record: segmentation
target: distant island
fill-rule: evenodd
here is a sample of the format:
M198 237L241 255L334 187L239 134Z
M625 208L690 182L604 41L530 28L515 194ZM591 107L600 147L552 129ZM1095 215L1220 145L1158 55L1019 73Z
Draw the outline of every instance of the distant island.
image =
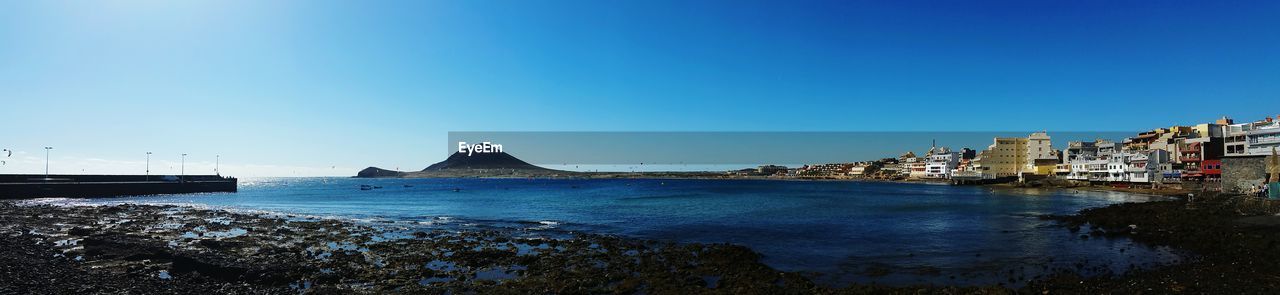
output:
M466 154L468 153L456 152L445 160L431 165L420 171L398 171L372 167L365 168L357 173L356 178L517 178L634 178L638 177L651 178L658 178L723 177L724 173L712 172L580 172L551 169L533 165L504 152Z
M549 169L530 164L504 152L471 154L456 152L445 160L431 165L420 171L414 171L404 172L371 167L361 170L356 177L363 178L425 178L448 177L534 177L567 176L577 172Z

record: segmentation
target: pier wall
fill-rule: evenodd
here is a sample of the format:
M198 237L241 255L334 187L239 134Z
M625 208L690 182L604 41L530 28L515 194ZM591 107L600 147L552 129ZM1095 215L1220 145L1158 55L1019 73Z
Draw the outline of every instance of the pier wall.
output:
M18 199L52 197L80 198L140 195L221 192L237 192L237 179L212 175L168 176L124 175L58 175L8 174L0 176L0 199Z
M1226 192L1242 193L1247 191L1251 188L1261 185L1265 182L1266 174L1266 169L1265 156L1246 156L1242 157L1222 157L1222 173L1221 182L1222 190Z

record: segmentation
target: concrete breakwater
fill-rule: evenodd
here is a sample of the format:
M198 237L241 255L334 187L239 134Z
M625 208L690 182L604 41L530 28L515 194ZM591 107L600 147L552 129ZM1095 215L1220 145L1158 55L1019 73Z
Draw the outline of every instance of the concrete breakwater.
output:
M79 198L136 195L168 194L214 192L237 192L237 178L212 175L190 175L184 176L162 175L71 175L16 174L0 175L0 199L15 199L49 197L60 197Z

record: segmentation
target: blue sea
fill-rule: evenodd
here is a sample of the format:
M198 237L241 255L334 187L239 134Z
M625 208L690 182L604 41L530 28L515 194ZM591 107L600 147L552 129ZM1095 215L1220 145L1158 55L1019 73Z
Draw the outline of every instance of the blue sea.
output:
M1055 269L1070 269L1092 274L1180 262L1185 257L1170 249L1144 246L1122 238L1081 237L1088 229L1076 232L1036 216L1048 214L1070 214L1082 209L1124 202L1143 202L1159 198L1125 193L1043 189L998 189L989 187L869 182L738 180L687 180L621 179L611 180L264 178L242 179L239 193L223 193L95 199L89 203L115 203L188 204L240 210L255 210L359 220L457 220L464 224L531 224L563 230L679 242L740 244L763 254L763 262L780 270L803 272L821 284L839 286L853 282L898 285L921 284L1014 284ZM381 186L371 190L359 190L360 185Z

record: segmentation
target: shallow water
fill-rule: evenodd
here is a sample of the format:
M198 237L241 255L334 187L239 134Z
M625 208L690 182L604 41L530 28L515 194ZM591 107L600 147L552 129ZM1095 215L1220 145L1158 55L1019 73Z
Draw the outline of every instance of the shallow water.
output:
M732 180L635 180L421 179L275 178L241 180L240 193L226 193L95 199L88 203L117 203L185 204L375 221L413 221L419 224L451 223L505 226L515 224L534 229L559 229L682 242L731 243L745 245L763 254L765 263L782 270L809 272L820 283L839 286L853 282L895 284L1013 284L1055 268L1079 269L1087 273L1122 272L1130 267L1175 263L1181 258L1170 250L1136 245L1127 239L1081 238L1087 229L1075 233L1036 216L1047 214L1067 214L1086 208L1122 202L1149 201L1152 197L1123 193L965 187L939 185L860 182ZM360 191L361 184L376 185L384 188Z

